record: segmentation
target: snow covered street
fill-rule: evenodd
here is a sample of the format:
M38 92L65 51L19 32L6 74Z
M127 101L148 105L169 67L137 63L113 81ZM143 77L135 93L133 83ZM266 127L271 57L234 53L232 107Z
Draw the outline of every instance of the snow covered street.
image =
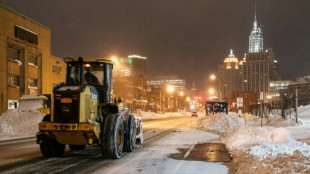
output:
M291 119L284 120L278 115L269 116L268 120L264 117L262 128L260 119L251 115L242 115L239 117L236 113L222 114L218 114L205 116L204 113L199 113L199 118L190 118L189 113L175 113L157 114L149 112L141 112L146 123L149 120L155 120L159 122L152 122L144 125L145 143L136 150L136 152L128 154L124 158L111 162L111 164L93 172L98 173L104 171L110 173L120 173L120 171L128 171L124 173L229 173L229 168L222 163L198 161L178 160L170 158L169 155L177 153L179 148L188 149L194 144L209 142L216 142L225 143L233 156L234 172L239 173L310 173L310 147L309 143L310 137L310 106L301 106L298 111L299 117L299 122L295 123L295 118L293 113ZM40 114L35 117L27 117L27 121L15 122L25 116L24 112L10 111L0 116L0 141L11 137L34 135L37 130L25 129L25 126L33 125L37 125ZM175 120L176 125L182 118L191 120L184 125L179 127L170 133L157 139L156 134L168 129L171 124L161 122L160 120ZM123 164L121 167L115 167L112 163ZM10 127L10 131L5 130Z

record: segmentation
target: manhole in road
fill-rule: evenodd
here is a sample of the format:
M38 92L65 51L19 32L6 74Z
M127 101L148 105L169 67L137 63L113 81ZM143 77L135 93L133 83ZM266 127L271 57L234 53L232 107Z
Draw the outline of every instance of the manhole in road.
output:
M181 152L180 153L172 154L170 156L171 158L179 160L186 160L197 161L216 162L229 162L233 159L232 158L228 150L225 145L226 144L220 143L205 143L203 144L197 144L193 145L188 149L181 149L183 148L177 149Z

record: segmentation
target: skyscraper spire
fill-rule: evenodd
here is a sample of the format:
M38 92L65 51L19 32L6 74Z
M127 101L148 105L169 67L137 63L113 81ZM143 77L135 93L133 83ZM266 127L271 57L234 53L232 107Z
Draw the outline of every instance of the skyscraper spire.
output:
M257 26L256 9L256 0L255 1L255 12L253 28L251 33L249 37L249 53L255 53L262 52L263 50L263 41L262 30Z
M253 27L254 30L257 30L258 29L257 26L256 11L256 0L255 1L255 17Z
M234 50L230 49L230 53L229 57L235 57L235 54L234 56L233 51Z

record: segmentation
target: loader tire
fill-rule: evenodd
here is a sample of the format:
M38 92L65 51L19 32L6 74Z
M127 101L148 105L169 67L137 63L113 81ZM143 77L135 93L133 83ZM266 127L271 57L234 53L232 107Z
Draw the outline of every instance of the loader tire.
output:
M111 121L110 121L112 117L109 115L105 115L107 116L103 117L103 122L101 124L101 132L100 137L101 143L100 148L101 146L102 157L105 158L109 158L108 150L107 139L107 130L109 126L112 126L110 125L109 125Z
M106 143L107 143L108 156L113 159L117 159L121 158L123 150L124 132L123 126L123 122L122 117L114 114L110 114L112 115L109 115L110 119L108 119L108 123L106 127L106 131L107 139Z
M44 157L55 157L62 156L64 154L65 146L66 145L58 143L55 139L44 138L42 143L40 144L40 148L41 152Z
M83 150L85 149L86 145L69 145L70 150L74 151L78 151Z
M136 132L137 132L135 119L133 115L129 115L128 118L128 124L125 136L124 139L125 137L125 148L127 152L132 152L134 149L136 145Z

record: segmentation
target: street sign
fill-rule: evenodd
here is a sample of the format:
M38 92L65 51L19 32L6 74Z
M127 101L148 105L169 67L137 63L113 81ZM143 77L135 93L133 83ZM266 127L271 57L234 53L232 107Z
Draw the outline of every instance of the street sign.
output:
M237 97L237 107L243 107L243 98L241 97Z

